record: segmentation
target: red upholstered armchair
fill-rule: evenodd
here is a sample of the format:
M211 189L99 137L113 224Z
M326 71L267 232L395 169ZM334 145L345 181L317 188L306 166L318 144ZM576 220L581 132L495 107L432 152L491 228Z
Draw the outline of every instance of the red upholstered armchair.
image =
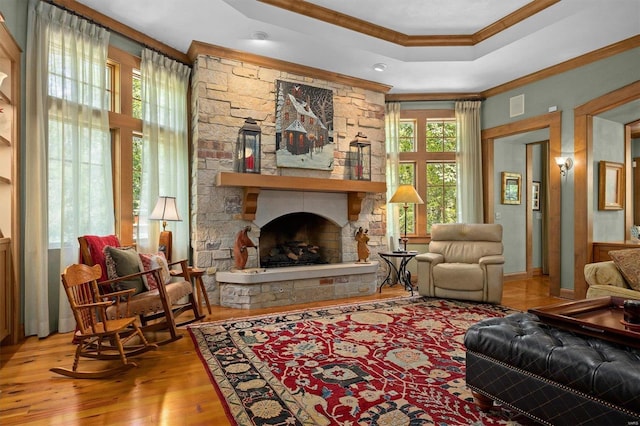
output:
M78 238L80 246L80 261L90 266L98 264L102 267L102 275L99 281L100 290L105 293L134 288L134 293L129 299L129 313L139 316L142 332L167 331L170 336L166 339L156 343L160 344L168 343L183 337L177 331L177 327L200 320L205 317L200 312L194 296L187 262L183 260L167 263L163 256L140 254L132 247L121 247L116 235L100 236L85 235ZM177 324L176 318L188 311L192 312L193 316ZM115 306L106 311L111 320L119 315ZM171 267L179 267L179 273L174 269L169 273ZM188 303L179 303L184 298L188 299Z

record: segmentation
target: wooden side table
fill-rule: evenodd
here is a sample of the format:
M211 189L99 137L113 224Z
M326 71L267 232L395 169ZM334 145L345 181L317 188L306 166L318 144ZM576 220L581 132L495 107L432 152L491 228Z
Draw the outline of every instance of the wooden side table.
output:
M202 306L202 298L205 301L209 315L212 313L209 299L202 278L206 270L194 267L189 267L188 271L190 276L194 281L194 290L196 291L197 301L198 305L201 310ZM198 296L198 290L200 293Z
M195 296L199 311L202 312L202 300L204 299L209 314L212 313L209 299L202 278L206 271L202 269L190 266L189 265L188 272L190 277L194 288L194 296ZM175 270L171 270L170 272L172 276L179 276L183 274L179 271Z

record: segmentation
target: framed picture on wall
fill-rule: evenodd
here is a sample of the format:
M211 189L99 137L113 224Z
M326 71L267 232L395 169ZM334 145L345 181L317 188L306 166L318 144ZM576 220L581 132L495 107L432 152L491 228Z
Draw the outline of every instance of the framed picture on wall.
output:
M537 181L533 181L532 184L532 191L531 195L532 199L532 210L535 211L540 211L540 190L541 182Z
M276 137L276 167L313 169L324 170L334 170L334 149L335 145L333 126L333 90L306 85L296 82L290 82L276 79L275 125Z
M622 210L624 206L625 187L624 164L615 162L603 161L599 161L599 177L598 210Z
M521 173L506 172L502 172L502 180L501 203L504 204L518 205L521 204Z

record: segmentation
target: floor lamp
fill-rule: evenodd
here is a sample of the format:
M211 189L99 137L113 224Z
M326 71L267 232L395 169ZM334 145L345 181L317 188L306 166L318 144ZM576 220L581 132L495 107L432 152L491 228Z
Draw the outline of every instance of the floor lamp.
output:
M164 253L168 262L171 262L172 244L172 232L166 230L167 221L181 221L177 210L176 197L163 196L159 196L158 200L149 218L151 220L162 220L163 231L160 234L158 250Z
M403 251L406 252L408 239L407 238L407 211L410 204L423 204L423 201L413 186L414 185L404 184L399 186L389 201L389 203L403 203L404 215L404 237L402 238L403 246Z

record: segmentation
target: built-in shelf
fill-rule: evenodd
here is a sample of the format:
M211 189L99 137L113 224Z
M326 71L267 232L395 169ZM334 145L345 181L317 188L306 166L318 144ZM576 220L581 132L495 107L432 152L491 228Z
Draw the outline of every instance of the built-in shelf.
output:
M284 176L243 173L221 172L217 175L216 185L220 187L240 187L244 189L243 210L242 215L244 220L254 220L257 209L257 201L261 189L275 190L346 193L348 198L348 216L350 221L358 220L361 209L361 204L367 193L386 193L386 182L380 182L347 180Z
M21 289L21 269L22 249L20 235L21 231L20 186L20 114L21 108L20 85L20 66L22 54L19 46L7 28L4 22L0 22L0 72L7 75L2 82L0 93L0 205L3 209L0 215L0 238L4 233L5 238L0 240L0 313L0 341L15 345L24 333L20 311Z

